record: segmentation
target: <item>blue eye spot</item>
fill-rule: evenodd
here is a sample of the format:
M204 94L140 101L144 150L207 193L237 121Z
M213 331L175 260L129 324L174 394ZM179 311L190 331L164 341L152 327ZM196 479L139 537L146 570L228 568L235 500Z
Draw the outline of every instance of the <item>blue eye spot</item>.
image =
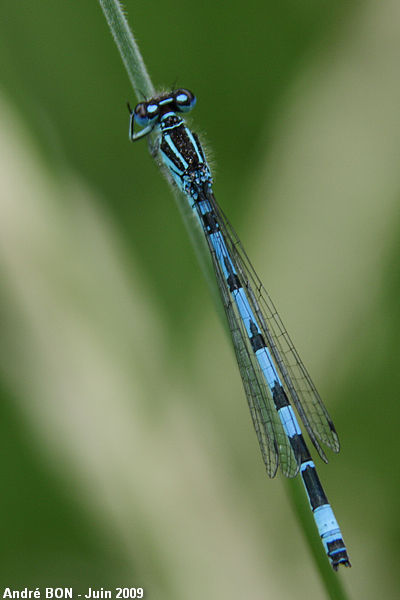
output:
M147 104L147 109L148 117L150 120L157 116L159 112L159 108L158 104L149 104L148 106Z

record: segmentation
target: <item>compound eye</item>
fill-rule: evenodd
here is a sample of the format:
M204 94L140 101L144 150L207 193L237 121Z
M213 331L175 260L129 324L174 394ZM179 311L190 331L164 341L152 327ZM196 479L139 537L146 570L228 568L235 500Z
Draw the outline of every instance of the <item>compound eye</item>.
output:
M189 112L195 106L196 102L196 97L189 90L183 89L179 89L174 92L175 100L176 110L180 112Z
M146 126L148 122L149 118L148 115L147 104L143 102L138 104L137 104L134 110L134 118L137 123L141 126Z

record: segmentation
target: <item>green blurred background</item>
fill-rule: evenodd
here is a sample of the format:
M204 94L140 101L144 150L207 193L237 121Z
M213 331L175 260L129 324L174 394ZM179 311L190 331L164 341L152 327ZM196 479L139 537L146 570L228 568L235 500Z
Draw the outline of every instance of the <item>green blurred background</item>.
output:
M146 142L129 145L126 100L136 100L103 16L97 2L2 0L0 28L0 146L1 200L0 243L1 535L0 586L74 586L77 592L92 587L143 586L151 599L324 598L324 592L280 478L270 482L265 474L231 349L170 190L147 153ZM235 226L321 392L341 436L342 452L326 466L318 464L320 474L343 530L354 568L339 574L351 598L396 598L399 587L398 455L400 324L400 211L400 119L400 5L396 2L261 1L150 3L126 0L125 9L156 87L188 86L199 100L190 122L210 147L217 198Z

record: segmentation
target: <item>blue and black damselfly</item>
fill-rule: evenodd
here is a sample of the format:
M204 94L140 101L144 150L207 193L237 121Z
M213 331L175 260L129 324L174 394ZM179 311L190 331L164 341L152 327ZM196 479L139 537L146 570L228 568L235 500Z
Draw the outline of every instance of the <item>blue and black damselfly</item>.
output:
M229 327L237 360L252 418L268 475L274 477L279 466L286 477L293 477L300 473L323 545L333 568L337 570L339 565L351 566L339 526L323 489L291 404L295 407L312 442L323 460L327 461L321 442L335 452L339 452L339 440L332 421L269 296L253 268L235 232L217 203L213 194L211 173L197 135L188 129L183 119L177 113L189 112L195 106L195 96L187 89L179 89L138 104L130 114L129 139L135 141L153 132L157 134L156 150L179 188L186 196L199 221L208 245ZM143 128L135 132L135 124Z

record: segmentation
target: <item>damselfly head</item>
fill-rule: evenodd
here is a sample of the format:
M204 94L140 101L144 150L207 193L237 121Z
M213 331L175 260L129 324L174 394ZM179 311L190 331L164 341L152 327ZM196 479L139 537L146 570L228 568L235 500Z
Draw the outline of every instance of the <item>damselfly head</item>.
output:
M196 98L193 93L186 89L181 88L165 94L160 95L149 100L138 103L132 112L128 103L131 118L129 132L129 137L133 142L149 134L166 113L173 113L177 112L184 113L189 112L196 105ZM143 129L136 133L134 130L134 122Z
M196 98L193 93L188 90L182 88L169 93L151 99L145 102L141 102L137 104L134 110L134 119L142 127L147 125L153 122L166 112L170 111L177 112L189 112L196 105Z

